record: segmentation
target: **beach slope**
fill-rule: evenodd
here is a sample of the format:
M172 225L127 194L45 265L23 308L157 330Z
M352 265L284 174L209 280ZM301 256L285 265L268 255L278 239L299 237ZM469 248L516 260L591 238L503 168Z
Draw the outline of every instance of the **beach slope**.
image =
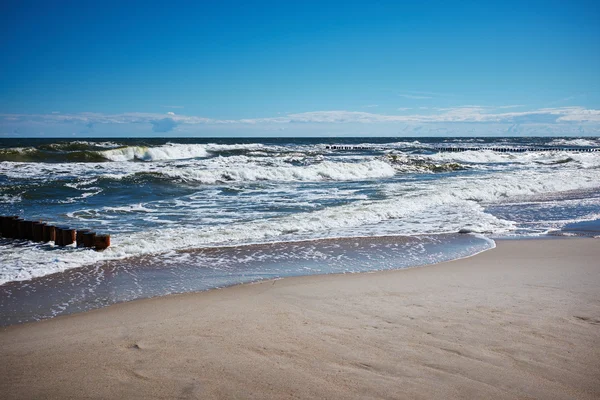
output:
M2 399L47 398L239 398L274 399L291 398L366 399L373 398L416 399L481 398L600 399L600 241L593 239L550 239L546 240L499 241L497 248L470 258L420 268L372 273L301 277L238 286L220 290L135 301L85 313L0 329L0 391Z

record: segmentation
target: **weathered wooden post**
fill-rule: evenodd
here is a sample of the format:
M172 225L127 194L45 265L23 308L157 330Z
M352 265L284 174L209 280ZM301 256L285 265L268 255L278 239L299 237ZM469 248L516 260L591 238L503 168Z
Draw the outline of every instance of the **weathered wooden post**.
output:
M96 233L91 231L87 231L89 232L84 232L82 236L83 247L94 247L95 243L95 239Z
M32 226L32 240L35 242L42 242L43 240L43 228L46 224L42 222L34 222Z
M83 238L85 233L91 232L90 231L90 229L81 229L76 231L76 246L79 247L84 247L84 240Z
M62 236L63 246L70 245L74 243L76 239L76 231L75 229L67 228L63 228L62 231Z
M26 235L25 239L30 240L34 239L33 238L33 227L34 221L26 221L26 232L25 230Z
M32 238L32 231L33 223L32 221L24 220L20 219L18 225L18 238L20 239L31 240Z
M25 222L22 218L18 218L16 221L16 234L15 239L22 239L24 238L25 230Z
M55 227L55 237L54 241L55 245L59 246L63 246L63 239L62 230L65 228L61 227Z
M96 251L103 250L110 246L110 235L96 235L95 238L94 242L95 248Z
M43 228L43 241L46 242L55 241L55 227L51 225L44 225Z
M9 220L9 232L10 236L8 237L15 239L19 237L19 221L22 219L17 216L18 217L13 218Z
M11 226L12 222L11 222L13 218L18 218L18 216L3 216L1 217L0 218L0 226L1 236L7 238L11 238L12 232Z

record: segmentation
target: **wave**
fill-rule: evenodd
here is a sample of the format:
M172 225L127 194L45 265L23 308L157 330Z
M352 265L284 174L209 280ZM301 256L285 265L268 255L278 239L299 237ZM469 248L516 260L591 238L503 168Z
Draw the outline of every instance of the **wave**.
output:
M257 143L223 144L215 143L167 143L150 145L141 141L116 142L106 141L80 141L62 141L44 144L34 147L22 147L0 148L0 161L62 163L81 162L149 162L197 159L222 156L227 157L241 155L266 158L285 157L292 155L299 157L318 157L345 156L349 155L329 150L325 143L304 144L284 143L269 144ZM526 160L523 153L501 153L488 150L468 151L458 153L437 153L440 143L434 144L416 140L385 143L364 143L351 146L368 149L364 154L371 156L394 153L437 155L442 159L460 157L466 162L480 163L491 162L505 162L512 157L517 160ZM581 138L571 139L560 138L547 142L543 145L562 146L595 147L600 146L600 139L593 138L585 139ZM466 144L469 140L452 139L455 145ZM527 156L536 157L536 153L527 153ZM543 156L555 152L543 152Z
M207 157L221 153L225 155L238 153L242 154L253 151L263 151L267 154L275 152L287 153L291 150L280 146L266 146L258 143L229 145L225 144L190 144L168 143L163 145L153 146L140 145L136 146L124 146L114 142L98 142L73 141L45 144L35 147L24 147L0 148L0 161L27 162L100 162L104 161L112 162L143 161L147 162L158 161L181 160Z
M471 168L466 165L455 162L447 162L437 163L423 156L409 156L401 154L387 154L384 159L393 165L398 170L404 172L423 172L427 173L448 172L463 170Z
M422 156L436 162L454 162L469 165L517 164L535 166L539 164L551 165L554 164L578 163L582 168L596 168L600 167L600 153L587 153L567 152L558 150L546 152L503 153L490 150L482 150L478 151L450 152L443 152Z
M391 153L381 156L348 156L332 158L295 153L279 154L275 157L236 155L186 159L174 163L170 156L183 157L181 149L166 147L169 151L154 149L151 156L168 158L151 162L139 162L61 163L47 163L41 166L35 163L14 164L0 163L0 172L11 179L43 180L48 181L71 179L129 180L133 183L150 182L164 182L202 184L222 184L264 181L279 182L311 182L368 180L392 177L397 174L416 173L444 173L471 169L477 171L510 170L521 165L537 170L549 168L584 169L600 169L600 153L570 153L558 151L538 153L502 153L491 151L469 151L457 153L438 153L426 155L408 155L404 153ZM184 148L187 155L204 154L204 149ZM135 158L136 152L111 153L117 157ZM146 155L147 151L139 151L138 156Z
M111 161L151 161L174 160L197 158L206 157L209 155L205 145L197 144L166 144L158 147L136 146L129 146L100 152L101 156Z
M163 178L171 181L174 179L182 182L208 184L253 182L258 181L291 182L347 181L383 178L394 176L396 171L391 165L379 160L375 160L359 163L352 163L325 161L315 164L304 166L297 166L283 163L276 165L262 165L250 161L236 162L227 158L218 165L200 168L196 165L180 168L170 168L166 166L157 171L151 171L137 172L133 175L120 175L108 174L102 176L111 179L132 179L146 177L153 179Z
M84 151L103 150L109 148L113 148L122 147L123 145L113 142L106 141L102 142L76 141L70 141L66 142L61 142L39 145L36 149L51 151L62 151L66 152L77 151Z
M31 147L29 148L8 148L0 149L0 162L4 161L17 162L41 162L54 163L77 162L101 162L106 160L100 152L88 150L64 151L50 151Z
M560 139L555 139L548 143L551 146L566 146L589 147L595 147L600 146L600 138L588 138L586 139L582 138L568 139L562 138Z
M130 182L136 184L154 182L205 184L220 184L264 181L277 182L310 182L367 180L392 177L398 172L399 167L378 159L366 160L362 159L355 162L325 161L318 159L298 159L294 157L268 158L256 159L245 156L230 156L228 157L214 157L209 159L189 160L178 163L85 163L71 164L67 170L64 164L45 164L41 167L35 163L17 164L0 164L0 173L12 179L26 179L30 181L61 182L67 179L74 179L78 181L99 180L96 185L103 187L110 181Z
M130 161L152 161L175 160L206 157L210 154L204 145L168 144L156 147L140 146L132 146L114 147L108 142L102 146L85 142L72 142L68 143L54 143L37 147L17 148L8 148L0 149L0 161L65 163L70 162L94 162L113 161L117 162Z

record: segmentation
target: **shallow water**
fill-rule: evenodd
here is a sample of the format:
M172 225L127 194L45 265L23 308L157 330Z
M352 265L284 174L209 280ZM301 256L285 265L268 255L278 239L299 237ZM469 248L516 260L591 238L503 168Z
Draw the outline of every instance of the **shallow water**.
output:
M268 279L317 274L350 273L406 268L466 257L494 247L494 242L479 236L451 234L445 235L402 237L373 237L317 240L179 251L153 256L148 255L124 260L109 261L25 281L16 281L4 285L0 291L0 326L43 319L60 315L89 310L125 301L177 293L193 292Z

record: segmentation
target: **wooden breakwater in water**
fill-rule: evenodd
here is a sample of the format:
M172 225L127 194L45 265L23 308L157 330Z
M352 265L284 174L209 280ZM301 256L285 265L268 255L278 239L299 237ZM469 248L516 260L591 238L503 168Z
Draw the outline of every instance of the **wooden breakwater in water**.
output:
M93 248L98 251L103 250L110 246L110 235L102 234L98 234L88 229L75 230L69 227L56 226L40 221L33 221L25 220L17 216L0 216L0 236L7 239L24 240L43 243L52 242L57 246L66 246L75 244L78 247L82 247Z
M484 151L485 150L507 153L538 152L560 151L569 152L600 152L600 148L584 148L562 147L483 147L435 147L433 148L426 148L433 151L446 152ZM384 146L361 146L339 145L327 145L325 149L332 150L398 150L398 148L387 148Z

